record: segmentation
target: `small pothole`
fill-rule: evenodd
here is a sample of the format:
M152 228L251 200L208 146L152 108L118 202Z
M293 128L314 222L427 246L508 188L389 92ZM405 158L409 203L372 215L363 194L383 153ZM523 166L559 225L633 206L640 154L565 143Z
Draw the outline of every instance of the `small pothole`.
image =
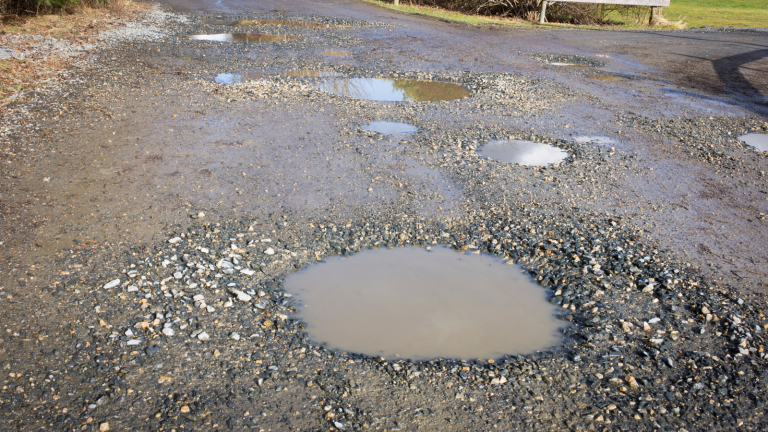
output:
M499 161L529 166L542 166L561 162L568 157L568 153L561 149L550 145L528 141L518 140L499 140L497 141L491 141L483 145L478 151L481 156Z
M342 96L358 99L378 101L439 101L459 99L470 95L470 91L464 87L457 84L437 81L426 81L406 79L376 78L342 78L344 79L328 80L319 84L319 89Z
M375 121L361 126L361 129L366 131L379 133L383 135L396 135L409 134L418 131L418 128L412 125L397 122L383 121Z

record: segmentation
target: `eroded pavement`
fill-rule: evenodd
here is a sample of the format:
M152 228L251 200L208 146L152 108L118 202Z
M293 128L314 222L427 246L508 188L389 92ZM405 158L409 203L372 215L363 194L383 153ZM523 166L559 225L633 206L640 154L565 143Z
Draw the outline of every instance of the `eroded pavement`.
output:
M323 430L555 430L645 430L764 429L767 260L768 158L737 139L747 133L768 133L768 33L759 30L626 32L475 28L396 13L357 2L170 2L160 3L171 10L157 40L129 39L93 52L71 80L17 100L3 120L0 195L2 328L0 414L8 430ZM403 245L481 251L523 266L558 310L563 343L528 355L485 359L438 359L419 362L338 351L308 337L282 282L286 276L328 256ZM387 78L413 95L403 80L454 82L471 91L468 97L438 102L389 102L360 100L325 91L329 71L342 78ZM540 168L508 164L480 157L476 149L493 140L529 140L568 151L566 161ZM224 42L191 40L187 36L244 32L297 37L275 42ZM360 128L373 121L403 122L419 128L415 133L387 136ZM219 19L271 22L247 27L220 26ZM243 75L243 82L227 85L214 82L221 73ZM274 20L297 20L319 25L274 25Z

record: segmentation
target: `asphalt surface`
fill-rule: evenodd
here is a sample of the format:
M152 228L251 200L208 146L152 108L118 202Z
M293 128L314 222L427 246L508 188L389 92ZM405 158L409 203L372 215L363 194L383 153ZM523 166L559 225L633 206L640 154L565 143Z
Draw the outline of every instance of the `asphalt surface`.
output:
M605 31L479 28L398 13L355 2L158 2L177 15L157 41L125 41L95 53L91 64L60 89L20 97L6 117L0 187L2 322L0 414L4 430L518 430L763 430L766 387L764 341L768 256L768 157L736 139L746 133L768 133L768 32L715 30L609 32ZM312 340L281 284L286 276L325 257L382 247L442 245L465 251L480 250L523 266L561 309L563 344L528 355L488 359L443 359L415 362L342 352ZM375 76L456 82L473 92L468 98L444 102L374 102L333 95L317 87L322 78L275 75L305 69L363 78ZM333 28L274 26L233 30L299 36L293 41L258 44L191 41L187 35L233 31L200 21L216 16L299 20L339 25ZM477 157L476 149L488 140L525 139L557 146L572 155L564 162L544 168L506 164ZM359 126L375 120L401 121L419 127L415 134L393 137L363 131ZM263 73L240 85L215 84L217 73Z

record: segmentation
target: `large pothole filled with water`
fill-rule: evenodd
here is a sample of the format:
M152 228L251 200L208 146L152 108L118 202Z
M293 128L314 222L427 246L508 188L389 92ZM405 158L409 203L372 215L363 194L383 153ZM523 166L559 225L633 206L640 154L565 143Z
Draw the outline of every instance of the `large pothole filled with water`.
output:
M529 166L543 166L564 161L568 156L567 152L559 148L550 145L528 141L518 140L499 140L497 141L491 141L483 145L478 151L481 156L499 161Z
M459 99L470 95L470 90L458 84L436 81L426 81L407 79L375 78L344 78L325 81L319 84L319 89L342 96L365 100L382 101L438 101Z
M516 265L506 265L503 260L479 253L460 253L446 247L435 247L430 251L414 247L368 250L349 257L333 257L287 277L284 286L296 299L298 314L307 324L307 331L313 340L327 344L329 348L388 358L407 358L417 360L436 358L472 359L480 358L491 359L511 354L527 354L557 345L560 340L558 329L563 323L555 318L556 307L546 301L545 291Z

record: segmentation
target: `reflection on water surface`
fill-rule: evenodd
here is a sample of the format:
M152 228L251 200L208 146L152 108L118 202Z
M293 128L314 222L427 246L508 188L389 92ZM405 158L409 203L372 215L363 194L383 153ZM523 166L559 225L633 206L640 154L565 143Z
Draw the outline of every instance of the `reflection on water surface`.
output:
M359 99L378 101L438 101L458 99L471 95L469 90L457 84L435 81L424 81L404 79L378 78L343 78L345 79L329 80L319 84L320 89L339 95Z
M497 141L491 141L485 144L479 149L479 153L483 156L494 160L530 166L541 166L561 162L568 157L568 153L556 147L544 144L527 141L517 140L501 140Z

